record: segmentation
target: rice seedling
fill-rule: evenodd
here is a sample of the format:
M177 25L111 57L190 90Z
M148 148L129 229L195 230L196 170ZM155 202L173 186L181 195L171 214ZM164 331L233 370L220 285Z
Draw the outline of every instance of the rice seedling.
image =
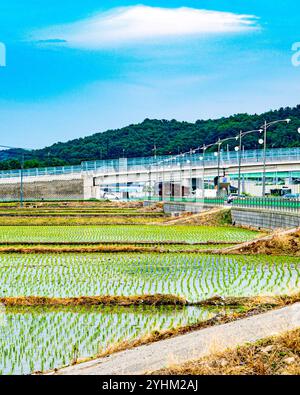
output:
M297 290L300 284L299 267L299 259L291 257L247 256L236 255L232 256L227 256L173 253L163 255L154 253L148 254L133 253L121 254L106 253L108 254L4 254L0 255L0 297L33 296L42 296L63 298L67 297L112 295L121 296L129 296L160 293L181 296L192 302L201 300L214 295L231 296L250 296L270 294L280 294Z
M7 318L7 325L0 327L0 365L2 374L26 374L36 371L42 371L76 362L79 358L93 356L112 345L121 341L134 339L155 330L163 330L179 326L188 325L214 317L216 313L208 309L195 307L183 308L169 308L137 307L131 308L94 306L89 308L80 306L72 308L47 308L43 307L37 308L28 307L18 308L7 308L6 314Z
M212 227L190 226L148 226L144 225L138 226L107 225L103 226L40 226L36 227L20 226L1 226L0 231L0 242L7 242L11 241L18 242L85 242L139 242L148 241L160 243L169 241L194 243L201 242L242 242L254 239L259 235L259 232L243 229L231 227Z

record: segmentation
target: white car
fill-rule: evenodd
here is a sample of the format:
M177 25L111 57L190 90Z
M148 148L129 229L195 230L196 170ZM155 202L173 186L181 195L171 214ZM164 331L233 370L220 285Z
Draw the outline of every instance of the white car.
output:
M227 203L230 204L235 200L238 199L245 199L245 195L240 195L236 193L232 193L228 196L227 201Z
M115 193L111 192L104 192L103 197L103 199L110 200L119 200L119 198Z

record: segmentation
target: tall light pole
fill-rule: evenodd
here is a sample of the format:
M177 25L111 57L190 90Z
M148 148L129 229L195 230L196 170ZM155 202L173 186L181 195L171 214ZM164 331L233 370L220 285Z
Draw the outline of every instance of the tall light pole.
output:
M206 145L205 144L199 149L202 149L203 153L203 155L201 159L200 157L200 161L202 158L203 167L203 177L202 194L204 199L205 197L205 160L206 150L211 147L215 145L215 142L214 144Z
M205 199L205 157L207 146L205 145L204 144L202 148L203 152L203 158L202 156L203 164L203 172L202 189L202 198Z
M274 125L280 123L287 122L285 123L290 123L291 121L291 119L285 119L283 120L279 120L267 123L267 121L265 121L263 127L262 127L264 132L263 145L264 143L263 154L263 170L262 189L262 197L265 197L266 195L266 162L267 142L267 133L269 128Z
M236 140L236 137L229 137L229 138L222 139L224 140L219 139L217 143L213 144L216 145L218 145L218 154L217 152L218 158L218 179L217 188L218 188L217 192L219 193L220 187L220 161L221 147L223 143L233 140Z
M233 140L236 140L236 137L230 137L222 140L219 138L217 142L209 145L204 145L200 148L203 150L203 158L202 156L203 164L203 177L204 179L205 166L205 153L207 149L216 145L218 146L218 151L214 154L218 157L217 162L218 163L217 167L218 183L217 182L218 191L216 192L219 192L220 186L220 161L221 147L223 143ZM205 189L204 184L204 180L203 181L203 196L204 198Z
M154 153L154 159L158 158L157 157L157 147L155 143L153 150L152 148L152 150Z
M241 130L238 137L239 141L239 146L238 165L238 195L240 195L241 187L241 170L242 152L242 132Z
M24 168L24 153L22 153L21 164L21 172L20 189L20 207L23 208L24 204L24 191L23 184Z
M262 188L262 197L265 197L266 195L266 158L267 140L267 121L265 121L263 126L264 130L263 145L264 143L263 150L263 171Z
M241 173L242 155L242 140L246 135L254 133L262 133L263 131L263 129L256 129L258 130L253 130L245 132L241 131L240 132L238 136L236 138L239 142L239 146L235 147L235 151L238 151L238 192L239 196L241 193Z
M218 176L217 183L217 195L219 194L220 188L220 156L222 141L219 139L217 143L218 147L218 157L217 174L217 178Z
M20 207L23 208L24 204L24 168L25 156L23 151L22 153L21 160L20 179ZM15 147L0 145L1 148L11 149L18 150L23 150L23 148Z

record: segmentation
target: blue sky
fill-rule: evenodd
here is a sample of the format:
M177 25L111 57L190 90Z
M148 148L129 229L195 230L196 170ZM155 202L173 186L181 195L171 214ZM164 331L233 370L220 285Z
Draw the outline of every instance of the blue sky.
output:
M300 41L300 5L294 0L223 0L155 1L87 0L83 1L59 0L44 1L32 0L3 0L0 4L0 41L6 45L7 55L7 66L0 69L0 144L35 148L139 122L146 118L158 118L194 121L198 119L215 118L241 112L261 112L283 106L300 104L300 67L293 67L291 61L293 43Z

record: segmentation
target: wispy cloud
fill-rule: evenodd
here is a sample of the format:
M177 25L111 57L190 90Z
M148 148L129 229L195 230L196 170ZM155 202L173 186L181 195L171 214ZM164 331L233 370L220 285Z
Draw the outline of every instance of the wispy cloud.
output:
M54 26L34 33L32 39L39 42L55 45L59 44L73 48L90 49L100 49L132 44L140 42L151 42L161 39L186 36L206 37L213 34L241 33L254 30L259 28L256 17L252 15L244 15L225 12L211 11L184 7L180 8L162 8L139 5L127 7L115 8L107 12L96 15L87 19L70 24Z

